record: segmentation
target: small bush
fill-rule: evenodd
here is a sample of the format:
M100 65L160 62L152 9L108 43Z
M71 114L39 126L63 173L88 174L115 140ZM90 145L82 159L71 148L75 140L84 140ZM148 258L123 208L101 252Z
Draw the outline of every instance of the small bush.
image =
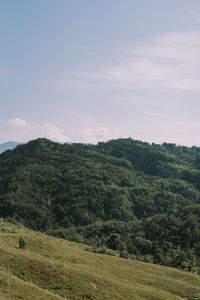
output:
M120 256L121 258L125 258L128 259L128 254L127 250L121 250L120 252Z
M106 254L112 256L116 256L117 255L114 251L110 250L108 250Z
M19 248L22 249L26 249L27 245L27 243L25 239L21 236L19 239Z

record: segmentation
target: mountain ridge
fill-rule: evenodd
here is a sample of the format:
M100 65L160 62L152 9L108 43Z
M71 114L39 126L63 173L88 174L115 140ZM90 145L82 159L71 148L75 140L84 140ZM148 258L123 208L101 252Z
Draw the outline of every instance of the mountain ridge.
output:
M7 150L11 150L15 148L16 146L20 144L20 143L15 142L11 141L10 141L0 144L0 154L5 151Z

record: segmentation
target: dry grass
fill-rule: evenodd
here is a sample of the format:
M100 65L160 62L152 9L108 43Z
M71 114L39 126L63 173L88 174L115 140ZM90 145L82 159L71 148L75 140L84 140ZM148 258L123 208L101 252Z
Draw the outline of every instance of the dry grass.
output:
M22 226L17 226L1 221L0 226L0 299L9 299L13 300L18 299L54 299L83 300L81 299L98 300L125 300L144 299L155 300L159 299L168 300L184 299L193 300L200 300L200 276L161 266L127 260L116 257L96 254L83 250L86 246L51 237L37 232L26 229ZM20 235L26 239L28 245L26 250L19 249L18 242Z

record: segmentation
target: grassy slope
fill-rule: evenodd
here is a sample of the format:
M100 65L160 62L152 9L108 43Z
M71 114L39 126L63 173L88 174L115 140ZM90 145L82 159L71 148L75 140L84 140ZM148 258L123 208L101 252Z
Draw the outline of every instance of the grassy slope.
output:
M156 265L132 261L115 257L96 254L83 250L86 246L51 237L40 233L29 230L21 226L17 226L0 221L0 299L46 299L50 300L57 299L75 299L79 300L84 299L96 300L121 299L150 299L154 300L159 299L171 300L186 299L200 299L200 278L199 276L173 269ZM21 235L27 240L28 245L26 250L18 249L18 240Z

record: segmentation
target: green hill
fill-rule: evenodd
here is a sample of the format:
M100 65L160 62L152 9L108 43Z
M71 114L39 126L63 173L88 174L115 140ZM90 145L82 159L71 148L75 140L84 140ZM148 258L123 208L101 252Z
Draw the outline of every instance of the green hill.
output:
M200 299L200 276L166 267L140 262L133 261L113 256L92 253L84 250L87 246L52 237L40 233L29 230L21 225L14 225L0 220L0 299L12 300L21 299L30 300L34 299L49 300L63 299L74 300L92 299L93 300L126 300L139 299L160 300L179 300L183 299L194 300ZM22 235L27 243L27 249L19 249L19 239Z
M72 144L58 144L45 139L39 139L0 154L0 216L15 222L19 222L30 228L70 240L91 245L94 252L108 252L111 248L122 257L179 268L197 273L200 273L200 148L196 147L191 148L164 143L163 145L150 144L130 139L119 139L96 145Z

